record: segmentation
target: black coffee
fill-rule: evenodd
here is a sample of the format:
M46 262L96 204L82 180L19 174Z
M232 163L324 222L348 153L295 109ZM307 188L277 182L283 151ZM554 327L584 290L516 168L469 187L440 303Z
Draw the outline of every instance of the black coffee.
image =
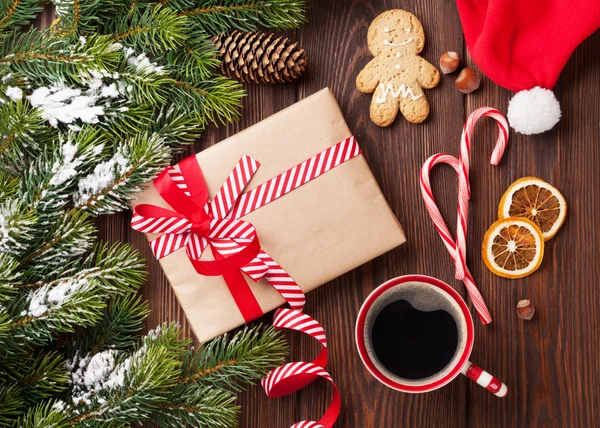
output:
M455 321L451 314L444 310L439 310L428 312L417 310L407 300L399 300L389 304L381 310L374 322L372 333L373 348L378 359L389 371L402 378L414 380L428 377L444 369L453 357L458 345L458 329Z

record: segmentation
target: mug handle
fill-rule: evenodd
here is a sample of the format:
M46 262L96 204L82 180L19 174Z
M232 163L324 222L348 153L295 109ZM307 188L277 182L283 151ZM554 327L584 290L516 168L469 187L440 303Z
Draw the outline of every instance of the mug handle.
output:
M466 363L460 372L498 397L505 397L508 392L507 386L495 377L469 361Z

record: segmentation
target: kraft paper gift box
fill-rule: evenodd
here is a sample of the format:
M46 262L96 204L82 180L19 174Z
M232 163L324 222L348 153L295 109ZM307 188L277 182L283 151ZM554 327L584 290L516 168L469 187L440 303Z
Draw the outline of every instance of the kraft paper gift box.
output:
M403 230L387 203L362 154L341 164L242 218L254 225L261 246L296 282L305 293L402 244L405 240ZM275 114L255 125L197 154L196 157L205 179L210 199L215 195L242 156L247 155L260 162L260 166L244 190L247 191L295 166L352 135L330 89L323 90ZM163 257L159 261L198 339L206 341L242 325L245 321L222 276L203 276L196 272L186 253L185 247ZM264 278L257 283L244 276L264 313L283 305L285 300ZM132 205L149 204L171 209L159 194L153 184L149 185ZM206 249L201 259L212 259L210 249ZM151 241L161 235L149 233L146 238Z

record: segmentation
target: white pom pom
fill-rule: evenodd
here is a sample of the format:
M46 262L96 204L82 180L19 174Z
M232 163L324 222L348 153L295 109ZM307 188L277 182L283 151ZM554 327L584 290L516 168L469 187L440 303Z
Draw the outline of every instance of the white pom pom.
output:
M553 92L550 90L539 87L535 87L530 90L521 91L515 94L509 103L507 117L510 124L517 132L528 135L541 133L550 130L559 120L561 116L561 112L560 105Z

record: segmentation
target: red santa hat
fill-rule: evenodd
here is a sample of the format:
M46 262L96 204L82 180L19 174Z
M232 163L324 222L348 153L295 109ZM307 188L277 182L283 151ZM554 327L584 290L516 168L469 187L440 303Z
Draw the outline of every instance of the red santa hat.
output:
M552 91L562 70L575 48L586 38L600 27L600 0L456 0L469 53L482 72L499 85L516 92L509 104L507 115L510 125L518 132L525 134L534 134L548 131L559 121L561 114L559 103Z

